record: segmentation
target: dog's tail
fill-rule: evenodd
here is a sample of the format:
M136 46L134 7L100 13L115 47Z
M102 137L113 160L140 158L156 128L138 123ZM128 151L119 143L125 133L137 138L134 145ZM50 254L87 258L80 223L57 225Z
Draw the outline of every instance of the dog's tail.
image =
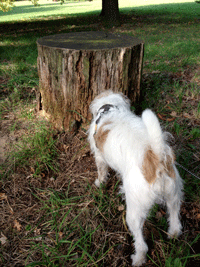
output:
M156 155L157 155L160 157L162 157L162 155L165 150L165 140L164 135L161 128L159 121L157 117L151 110L147 109L142 113L142 119L147 128L147 129L151 144L152 144L152 148Z

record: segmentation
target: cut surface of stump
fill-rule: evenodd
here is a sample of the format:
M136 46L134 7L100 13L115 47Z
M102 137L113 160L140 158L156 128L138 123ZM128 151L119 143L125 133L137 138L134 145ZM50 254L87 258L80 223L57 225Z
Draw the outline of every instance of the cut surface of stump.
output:
M38 61L37 59L39 78L39 88L40 94L38 108L39 106L59 130L69 130L74 123L80 123L92 119L89 110L89 106L94 97L103 91L110 89L116 92L122 92L130 98L134 103L139 98L140 92L140 85L144 45L143 42L131 36L122 34L114 34L103 32L89 32L78 32L54 35L43 37L37 40L38 52Z

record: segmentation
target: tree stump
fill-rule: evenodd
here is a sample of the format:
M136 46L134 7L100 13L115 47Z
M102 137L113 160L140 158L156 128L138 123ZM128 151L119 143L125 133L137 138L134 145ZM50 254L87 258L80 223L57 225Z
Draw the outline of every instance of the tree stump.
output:
M111 89L116 92L122 92L130 98L134 103L139 98L140 92L140 86L144 45L142 41L130 36L122 34L114 34L103 32L76 32L72 33L61 34L44 37L37 40L38 52L38 57L37 61L39 77L39 87L40 95L38 105L50 119L59 130L69 130L72 125L90 120L91 116L89 110L89 106L94 97L104 90Z

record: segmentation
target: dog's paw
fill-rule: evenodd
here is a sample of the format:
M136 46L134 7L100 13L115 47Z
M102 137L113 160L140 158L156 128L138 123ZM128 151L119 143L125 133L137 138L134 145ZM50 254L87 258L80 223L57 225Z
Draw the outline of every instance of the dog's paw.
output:
M146 254L138 255L139 254L135 254L131 255L132 262L132 266L139 266L143 265L146 261Z
M96 186L97 187L99 188L101 184L99 180L100 179L96 179L94 183Z
M180 236L182 232L180 228L176 229L169 229L168 234L168 238L171 239L176 238Z
M182 231L182 227L180 222L177 222L177 223L170 226L168 230L168 238L171 239L175 238L180 236L182 232L181 229Z

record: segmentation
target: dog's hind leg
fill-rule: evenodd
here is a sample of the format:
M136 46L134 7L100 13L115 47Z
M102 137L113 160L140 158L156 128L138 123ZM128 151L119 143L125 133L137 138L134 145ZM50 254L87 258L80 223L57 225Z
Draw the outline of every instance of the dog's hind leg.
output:
M169 238L172 238L177 237L181 234L181 230L182 228L181 223L179 219L180 207L180 200L178 196L174 196L170 199L169 197L167 200L167 206L169 217L169 227L168 232Z
M128 207L127 208L127 213L126 218L127 224L134 238L135 254L131 255L132 262L133 266L140 266L144 263L146 262L146 254L148 250L148 247L144 239L143 234L143 227L145 219L145 218L141 216L141 212L135 205L137 203L133 203L133 205L131 209Z
M125 195L127 208L126 215L126 221L130 231L134 238L135 253L131 256L133 266L140 266L144 263L146 262L146 254L148 250L148 247L144 239L143 234L143 226L146 218L151 207L153 203L153 199L151 199L148 195L146 191L148 189L144 187L139 189L140 188L136 189L134 185L134 189L130 184L125 186Z
M95 180L95 184L98 188L101 184L101 183L105 182L107 180L108 172L108 167L101 155L99 154L97 155L96 153L95 157L98 174L98 178Z
M167 187L165 194L165 199L167 207L169 217L168 222L169 220L169 227L168 232L169 238L178 237L181 233L182 226L179 218L180 213L180 209L183 192L182 194L182 181L178 173L177 174L175 180L173 180L171 181L171 185Z
M148 250L148 247L144 239L143 234L143 226L146 218L154 202L154 196L150 193L150 188L143 177L143 175L138 167L134 166L133 170L123 179L123 188L125 193L126 205L126 221L130 231L134 238L135 253L131 256L132 262L132 266L140 266L146 262L146 254Z

